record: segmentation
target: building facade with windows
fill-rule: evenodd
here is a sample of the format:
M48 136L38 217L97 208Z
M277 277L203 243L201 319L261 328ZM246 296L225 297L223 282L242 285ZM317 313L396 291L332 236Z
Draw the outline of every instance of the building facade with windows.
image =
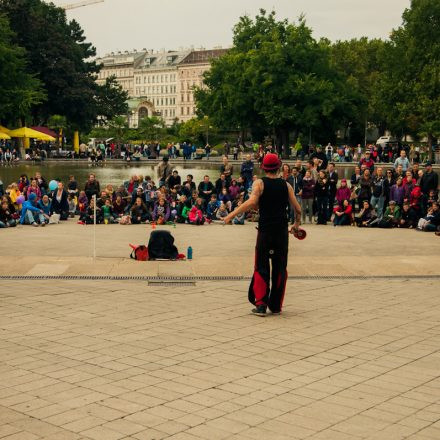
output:
M194 95L195 88L203 88L203 74L210 69L212 60L221 56L228 51L220 48L211 50L199 50L191 51L182 61L177 67L178 86L177 101L177 116L180 122L184 122L196 116L197 110Z
M102 69L97 80L98 84L103 84L108 77L114 75L116 79L129 94L129 107L128 118L130 127L137 128L140 119L145 117L158 116L162 117L167 125L171 125L175 122L184 122L196 116L196 106L194 96L194 88L203 86L203 74L210 69L212 59L222 56L228 49L217 48L212 50L201 49L196 51L192 49L175 51L149 51L145 50L139 51L113 53L97 60L97 62L102 64Z

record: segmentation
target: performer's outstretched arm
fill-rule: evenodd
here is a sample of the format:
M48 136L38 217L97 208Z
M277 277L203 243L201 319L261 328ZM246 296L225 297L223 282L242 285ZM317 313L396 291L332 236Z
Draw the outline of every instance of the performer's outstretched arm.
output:
M296 198L292 187L288 182L287 184L288 188L289 202L293 208L295 212L295 221L292 227L292 231L297 231L300 225L301 213L301 207Z
M224 223L227 224L231 222L233 218L242 213L248 211L252 209L257 209L259 204L259 199L262 193L263 187L263 182L260 178L254 182L251 194L248 200L243 203L239 206L232 212L228 216L224 218Z

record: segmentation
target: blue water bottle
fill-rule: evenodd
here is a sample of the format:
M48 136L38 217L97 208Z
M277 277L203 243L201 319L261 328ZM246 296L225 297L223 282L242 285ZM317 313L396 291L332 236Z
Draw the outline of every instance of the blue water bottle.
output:
M192 260L193 256L193 250L191 246L189 246L187 250L187 258L188 260Z

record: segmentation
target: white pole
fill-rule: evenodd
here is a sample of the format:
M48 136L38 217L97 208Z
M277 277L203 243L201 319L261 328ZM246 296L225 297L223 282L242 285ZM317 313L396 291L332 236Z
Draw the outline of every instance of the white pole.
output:
M93 257L94 263L96 260L96 195L93 195L94 205L94 217L93 236Z

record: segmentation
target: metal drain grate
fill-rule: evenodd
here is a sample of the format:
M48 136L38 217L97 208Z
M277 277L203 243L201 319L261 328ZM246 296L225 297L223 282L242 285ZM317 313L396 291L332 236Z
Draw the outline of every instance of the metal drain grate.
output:
M74 275L70 276L64 275L0 275L0 280L14 280L18 281L23 280L50 280L97 281L101 280L110 281L145 281L149 283L157 285L158 283L167 284L177 283L182 284L187 284L205 281L248 281L252 278L248 276L114 276L104 275L100 276L94 275ZM390 280L394 279L399 280L417 280L440 279L440 275L382 275L378 276L364 275L299 275L297 276L289 276L289 280L382 280Z
M148 286L159 286L163 287L172 286L196 286L196 282L194 281L178 281L180 280L172 281L162 281L156 280L154 281L148 281Z

